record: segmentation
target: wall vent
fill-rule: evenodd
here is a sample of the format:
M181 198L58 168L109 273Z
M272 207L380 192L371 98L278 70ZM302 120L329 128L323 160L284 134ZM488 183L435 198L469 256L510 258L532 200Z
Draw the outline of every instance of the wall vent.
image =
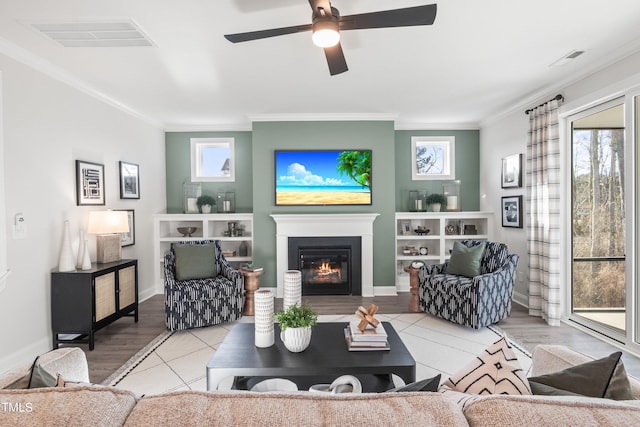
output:
M558 67L563 65L585 53L585 51L583 50L574 50L560 58L549 65L549 67Z
M86 20L44 21L36 22L27 22L30 27L41 34L65 47L139 47L154 46L153 42L149 39L135 22L130 19L122 19L108 21Z

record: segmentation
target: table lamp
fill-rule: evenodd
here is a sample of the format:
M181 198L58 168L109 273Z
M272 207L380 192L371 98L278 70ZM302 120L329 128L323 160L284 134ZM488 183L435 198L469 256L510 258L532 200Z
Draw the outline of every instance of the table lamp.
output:
M105 211L91 211L89 214L88 233L97 234L96 239L97 254L96 263L105 263L118 261L122 259L121 238L121 233L129 232L128 216L126 211L118 211L109 210Z

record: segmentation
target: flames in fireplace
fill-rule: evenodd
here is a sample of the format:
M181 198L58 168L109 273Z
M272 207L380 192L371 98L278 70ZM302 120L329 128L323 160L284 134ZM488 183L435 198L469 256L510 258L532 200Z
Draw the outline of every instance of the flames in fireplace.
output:
M313 283L342 283L342 273L340 265L323 259L320 263L314 263L309 271L309 281Z

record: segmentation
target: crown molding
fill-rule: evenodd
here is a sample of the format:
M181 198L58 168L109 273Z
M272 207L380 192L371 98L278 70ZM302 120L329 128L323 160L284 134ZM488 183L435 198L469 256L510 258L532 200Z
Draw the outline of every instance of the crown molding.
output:
M252 131L252 122L238 122L236 123L201 124L197 125L171 124L164 127L164 132L223 132Z
M397 122L395 125L395 130L479 130L480 128L479 123L411 123Z
M88 84L46 60L20 47L1 37L0 38L0 53L5 55L29 67L69 86L79 91L111 106L149 124L160 129L164 127L163 123L149 117L97 90Z
M382 113L297 113L284 113L282 114L265 114L249 115L248 117L251 122L266 122L289 121L396 121L398 114Z

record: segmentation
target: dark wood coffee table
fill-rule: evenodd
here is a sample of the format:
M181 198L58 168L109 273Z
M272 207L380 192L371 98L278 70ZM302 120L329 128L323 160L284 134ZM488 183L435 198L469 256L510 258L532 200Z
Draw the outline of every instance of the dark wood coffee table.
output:
M330 383L339 376L348 374L358 377L363 384L363 390L368 392L381 391L394 387L390 375L395 374L408 383L415 381L415 361L390 323L383 322L391 349L387 351L370 351L352 352L348 351L344 336L345 321L337 323L318 323L314 328L310 345L303 353L290 353L284 346L279 337L280 332L279 325L275 325L275 345L268 348L255 348L254 323L240 323L234 326L207 365L207 391L216 390L221 380L231 376L235 377L234 388L246 388L253 382L268 378L286 378L295 382L302 391L315 383Z

